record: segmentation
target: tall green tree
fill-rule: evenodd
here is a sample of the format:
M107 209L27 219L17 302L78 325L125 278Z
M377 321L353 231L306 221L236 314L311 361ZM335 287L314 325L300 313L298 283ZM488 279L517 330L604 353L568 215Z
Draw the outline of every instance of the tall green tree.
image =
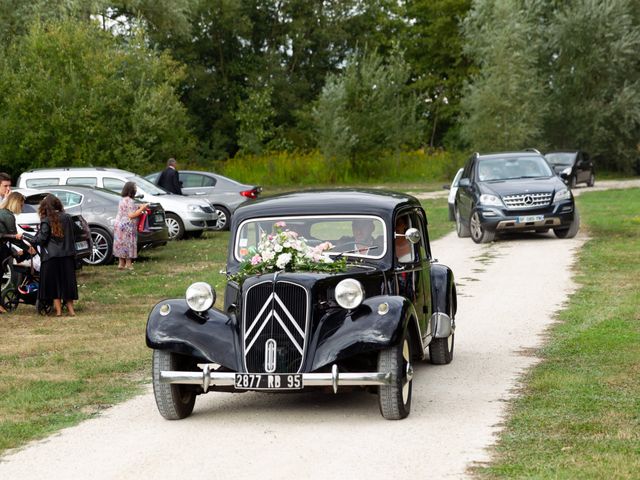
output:
M419 142L420 123L417 118L416 111L419 100L407 85L411 72L400 51L390 56L389 62L385 64L381 55L376 52L352 55L343 74L339 75L330 75L317 103L314 113L320 148L329 161L355 172L366 175L375 173L376 156L406 148L415 147Z
M542 138L545 116L549 107L543 77L538 67L539 43L536 36L537 25L532 19L534 15L524 4L510 0L484 0L475 2L463 26L467 41L466 51L477 63L480 72L473 76L461 105L465 116L462 128L463 135L473 150L488 151L520 149L539 144Z
M145 47L143 38L123 45L119 39L88 22L69 19L48 23L36 23L25 36L19 37L0 56L0 157L4 167L18 172L28 168L77 165L117 166L136 171L144 171L156 167L169 156L183 157L191 152L193 140L189 132L187 115L175 92L184 75L181 67L166 54L157 54Z
M550 28L548 47L545 51L548 57L549 101L552 106L549 110L545 133L553 148L582 148L599 157L602 165L617 169L628 169L639 154L637 147L640 142L640 28L637 2L629 0L576 0L557 10Z
M424 143L433 147L454 141L464 82L473 71L472 63L463 52L464 42L461 25L471 6L471 0L406 0L406 25L401 36L401 44L406 50L406 58L412 69L413 87L424 96L425 101L421 104L420 113L426 120L427 129L424 136Z

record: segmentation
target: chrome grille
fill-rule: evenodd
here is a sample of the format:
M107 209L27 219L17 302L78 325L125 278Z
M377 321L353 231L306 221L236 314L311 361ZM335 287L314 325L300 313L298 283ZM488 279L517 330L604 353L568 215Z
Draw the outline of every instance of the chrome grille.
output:
M552 193L526 193L528 194L523 194L503 196L502 199L505 205L509 209L521 209L536 208L546 206L550 204L552 196Z
M262 282L251 287L246 291L244 301L243 330L245 365L248 373L267 373L265 363L267 363L267 343L275 344L276 359L275 371L271 365L268 373L289 373L298 372L301 368L306 342L306 332L308 316L308 295L305 287L285 281L275 282Z

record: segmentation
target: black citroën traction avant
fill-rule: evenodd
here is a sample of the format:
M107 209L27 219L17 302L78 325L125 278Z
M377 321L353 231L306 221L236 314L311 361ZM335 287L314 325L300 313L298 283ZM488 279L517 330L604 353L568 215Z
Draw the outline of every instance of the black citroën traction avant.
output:
M332 387L334 392L343 387L362 387L378 393L381 414L388 419L402 419L410 413L414 362L428 358L434 364L447 364L452 361L457 301L453 272L433 259L428 236L426 214L416 198L393 192L354 190L333 190L284 194L260 200L239 208L233 218L227 261L228 280L222 311L213 307L216 292L206 283L196 282L187 289L186 298L162 300L150 311L146 331L146 344L153 349L153 385L158 410L166 419L180 419L191 415L196 396L211 391L243 392L248 390L292 391L317 387Z

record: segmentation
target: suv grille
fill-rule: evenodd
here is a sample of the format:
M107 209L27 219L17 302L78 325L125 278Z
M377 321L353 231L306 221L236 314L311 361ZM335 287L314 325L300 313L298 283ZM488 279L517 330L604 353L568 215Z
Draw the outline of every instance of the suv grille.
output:
M306 331L308 312L308 295L306 289L299 285L284 281L273 283L268 281L250 287L245 294L243 331L245 363L248 373L297 373L301 368L306 341ZM266 354L267 342L275 349L275 365L266 366Z
M528 194L509 195L501 198L508 209L521 209L536 208L546 206L550 204L552 196L552 193L532 193Z

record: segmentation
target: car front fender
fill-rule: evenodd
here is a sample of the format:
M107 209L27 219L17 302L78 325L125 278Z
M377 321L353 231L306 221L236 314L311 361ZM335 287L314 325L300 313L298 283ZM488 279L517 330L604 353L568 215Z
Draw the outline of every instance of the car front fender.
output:
M241 371L239 363L239 350L236 318L232 315L228 315L218 310L212 308L202 314L198 314L190 309L184 299L172 299L159 302L152 310L148 318L146 329L146 343L148 347L161 350L166 350L202 359L202 361L217 363L234 371Z
M307 363L307 371L314 371L333 362L360 354L383 349L397 343L407 328L418 328L415 310L410 301L403 297L383 295L367 299L358 307L351 311L341 309L325 314L322 318L311 340L310 349L314 352L311 364ZM417 342L420 338L419 330L416 334Z

